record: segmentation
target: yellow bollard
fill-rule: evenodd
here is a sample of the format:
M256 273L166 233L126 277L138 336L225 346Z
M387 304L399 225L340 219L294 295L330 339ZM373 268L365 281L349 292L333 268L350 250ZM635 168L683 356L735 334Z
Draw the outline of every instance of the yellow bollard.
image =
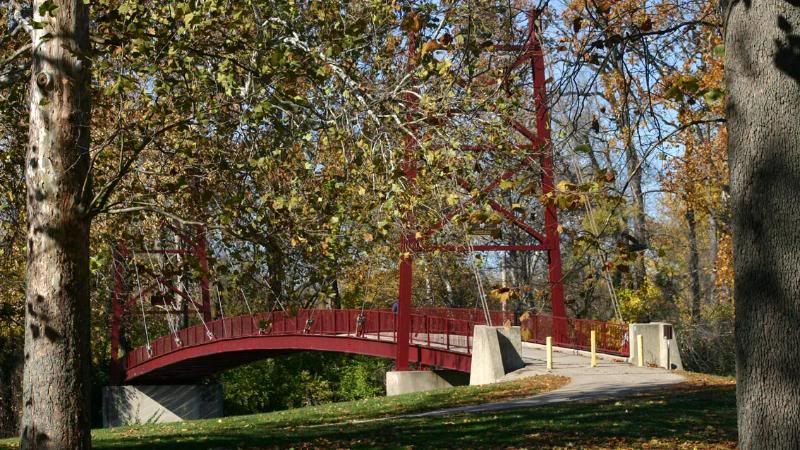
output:
M636 338L637 338L636 343L637 341L637 352L638 366L640 367L644 367L644 363L643 342L643 336L641 335L637 335Z
M595 368L593 367L597 367L597 358L596 351L597 351L596 344L597 346L596 338L596 334L595 330L591 330L590 336L591 344L591 363L590 367Z
M552 341L552 337L547 336L549 337L546 337L546 363L548 371L553 369L553 356Z

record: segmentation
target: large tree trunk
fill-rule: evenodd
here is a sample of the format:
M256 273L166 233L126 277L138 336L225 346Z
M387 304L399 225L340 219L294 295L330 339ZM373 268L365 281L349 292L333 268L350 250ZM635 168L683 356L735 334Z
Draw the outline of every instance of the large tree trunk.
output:
M64 0L52 2L37 0L33 2L34 19L45 27L34 31L32 75L30 91L30 119L29 146L26 162L26 179L28 195L28 260L26 304L25 357L21 449L90 449L89 372L89 230L90 226L89 135L90 113L88 54L88 9L83 0ZM47 15L48 5L56 5Z
M800 204L797 199L800 188L800 62L799 56L800 8L785 0L722 1L722 13L726 20L725 40L729 160L731 177L733 220L736 318L737 396L739 443L742 449L779 449L800 448L800 322Z

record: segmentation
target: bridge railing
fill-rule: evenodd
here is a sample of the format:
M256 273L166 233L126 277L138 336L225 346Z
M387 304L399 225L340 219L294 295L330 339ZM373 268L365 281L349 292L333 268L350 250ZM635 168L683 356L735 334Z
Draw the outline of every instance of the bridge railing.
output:
M396 342L397 314L389 310L325 310L312 310L300 310L293 314L281 311L254 314L250 316L236 316L196 325L180 330L175 334L166 335L152 341L150 349L140 347L126 354L126 367L133 367L147 360L187 347L205 344L217 340L243 338L264 335L325 335ZM483 313L470 310L443 311L432 308L412 310L410 328L410 343L430 347L465 353L471 353L473 326L485 323ZM508 313L493 314L492 322L499 325Z
M590 350L591 336L591 331L594 330L596 335L598 352L629 357L629 346L628 325L624 323L548 316L542 315L533 315L522 321L523 339L529 342L544 344L547 336L553 337L554 345L582 350Z
M238 316L192 326L178 331L176 335L167 335L154 340L149 351L143 346L126 354L126 367L132 367L152 358L184 348L203 344L216 340L242 338L263 335L325 335L396 342L396 313L389 310L350 310L301 310L293 314L283 312L259 313L252 316ZM590 349L590 334L593 329L597 335L598 351L623 356L629 356L628 328L627 324L580 319L533 315L522 321L523 339L530 342L544 343L547 336L552 336L556 345L571 348L586 350ZM412 344L471 354L473 329L475 325L485 324L483 312L466 309L453 309L417 308L412 311L410 327L410 340ZM509 312L492 311L492 324L499 325L513 317Z
M439 317L444 317L472 322L475 324L485 324L486 320L483 311L478 309L462 308L443 308L421 307L419 308L414 308L413 313L417 314L434 316ZM498 326L502 325L507 320L513 321L513 313L505 311L490 311L490 316L492 321L492 325Z

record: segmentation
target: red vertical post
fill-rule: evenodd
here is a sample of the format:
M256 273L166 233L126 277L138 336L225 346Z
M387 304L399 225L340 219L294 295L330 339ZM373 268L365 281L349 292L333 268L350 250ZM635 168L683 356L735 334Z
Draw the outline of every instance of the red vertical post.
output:
M212 321L211 312L211 308L209 284L209 272L207 252L207 247L204 227L201 225L196 225L195 247L195 251L201 271L200 280L203 321L208 322Z
M553 151L551 137L549 106L548 106L544 53L538 33L538 11L530 10L528 14L529 38L528 43L531 59L534 89L534 104L536 111L536 120L537 134L544 143L541 151L542 191L544 195L554 191ZM566 325L564 321L566 316L560 247L560 234L558 230L558 219L556 205L548 201L545 205L545 235L548 258L548 275L551 293L551 306L553 318L561 318L554 321L554 337L557 343L564 336Z
M430 325L430 316L426 315L425 316L425 327L427 339L427 346L429 347L431 346Z
M399 269L399 291L398 298L399 302L396 347L396 360L395 369L401 371L408 370L409 347L410 333L410 312L412 276L412 262L410 256L402 256ZM405 244L401 247L405 248Z
M119 246L112 249L112 265L114 284L111 309L111 326L110 381L111 385L119 385L123 382L122 364L119 358L119 351L121 335L121 323L124 312L124 298L125 294L122 264L120 262L120 257L123 257L125 252L124 243Z
M409 369L410 313L412 300L413 262L412 252L416 246L416 236L414 230L415 221L413 211L409 210L406 214L404 230L400 245L401 257L399 268L398 311L397 320L396 357L395 369L399 371L405 371ZM411 133L413 128L409 125L405 138L405 149L402 167L407 184L406 188L409 192L413 191L417 174L416 161L417 140ZM407 38L407 65L406 70L409 74L414 71L415 65L417 38L416 31L409 31ZM416 105L416 97L410 93L405 94L405 100L408 111L412 111ZM410 124L413 118L410 112L407 116Z
M446 347L448 351L450 348L450 321L449 319L445 319L445 327L446 343Z

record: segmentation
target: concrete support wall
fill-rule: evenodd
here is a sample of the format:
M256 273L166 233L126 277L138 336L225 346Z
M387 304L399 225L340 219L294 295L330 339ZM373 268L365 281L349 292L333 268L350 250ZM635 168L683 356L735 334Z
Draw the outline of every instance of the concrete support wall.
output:
M522 345L520 327L494 327L482 325L478 325L474 327L470 380L470 385L476 385L493 383L508 373L523 368L525 364L521 357Z
M643 348L644 362L645 366L654 366L676 370L683 370L676 333L671 324L660 322L655 323L639 324L629 324L630 348L630 353L629 362L636 365L638 361L637 335L642 335L643 339ZM672 327L672 339L667 340L665 337L665 327Z
M387 396L392 396L410 393L427 391L452 387L450 383L434 371L391 371L386 373L386 386Z
M148 423L160 423L219 417L223 416L223 393L221 385L160 385L156 386L113 386L105 387L103 391L103 427L112 427Z

